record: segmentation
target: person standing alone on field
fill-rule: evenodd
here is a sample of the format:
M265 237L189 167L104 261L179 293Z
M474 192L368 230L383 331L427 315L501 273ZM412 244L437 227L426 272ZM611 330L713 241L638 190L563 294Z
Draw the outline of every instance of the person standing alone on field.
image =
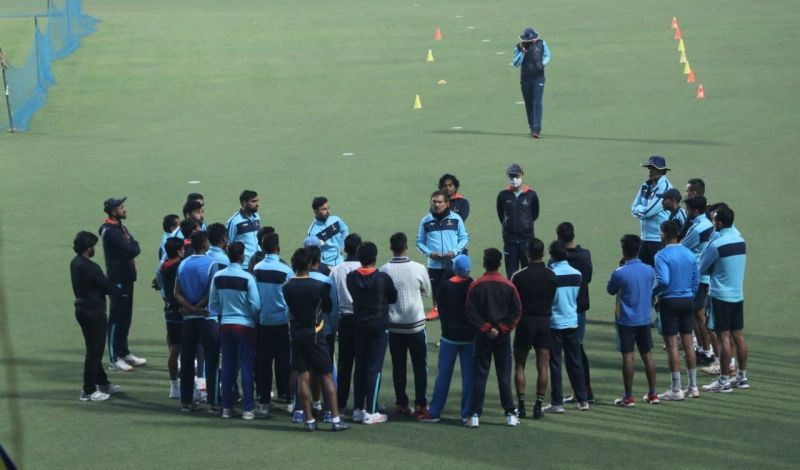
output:
M520 77L521 89L526 109L526 114L531 137L535 139L540 138L542 122L542 103L545 80L544 69L551 59L550 52L547 44L533 28L528 27L524 29L520 36L520 40L515 49L512 65L520 69Z
M522 180L524 173L520 165L514 163L508 167L506 173L510 182L508 186L498 194L496 205L497 215L502 227L502 231L507 278L511 278L514 272L528 265L527 254L528 241L534 236L534 223L539 217L539 201L537 193L527 185L523 185Z

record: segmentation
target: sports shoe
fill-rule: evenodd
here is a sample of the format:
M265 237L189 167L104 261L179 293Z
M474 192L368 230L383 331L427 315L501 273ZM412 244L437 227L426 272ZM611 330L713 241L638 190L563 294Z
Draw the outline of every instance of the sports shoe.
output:
M338 422L331 422L331 431L334 432L344 431L350 429L350 426L345 423L345 422L341 420Z
M197 405L193 403L189 404L183 404L180 409L180 412L186 414L186 413L190 413L196 410L197 409Z
M205 402L207 399L207 393L199 390L195 389L193 393L193 400L196 402Z
M655 393L649 393L643 397L643 401L646 403L655 405L656 404L660 403L660 399L659 394Z
M700 396L698 387L694 386L696 387L688 387L682 392L684 392L684 396L690 398L699 398L699 395Z
M537 401L534 405L533 410L533 419L538 420L536 419L541 419L544 417L544 413L542 409L542 405L541 401Z
M123 390L122 389L119 385L109 383L109 384L104 385L100 385L98 386L98 390L106 394L112 395L115 394L119 393Z
M434 416L430 414L429 410L424 410L423 412L419 413L416 417L417 421L421 422L432 423L437 423L441 420L439 416Z
M360 409L354 409L352 413L352 421L355 423L359 423L363 422L364 416L365 413Z
M719 362L715 361L715 362L707 366L703 367L700 368L701 372L702 372L709 375L719 375L720 373L720 367Z
M89 401L104 401L110 399L110 394L97 390L92 393L88 394L82 391L80 397L80 401L88 402Z
M426 313L426 317L425 317L427 321L431 321L438 320L439 318L438 308L436 307L435 306Z
M233 412L232 409L228 408L223 408L221 415L222 418L227 419L231 418L233 416Z
M588 411L589 409L589 403L587 402L580 402L578 405L579 412L580 411Z
M729 381L723 384L718 378L716 380L707 385L702 386L703 391L718 393L729 393L733 391L732 381Z
M317 430L317 423L315 419L314 421L310 422L304 422L304 430L307 432L313 432Z
M180 386L178 383L172 384L171 382L170 386L169 397L171 399L179 399L180 397Z
M577 403L577 401L574 395L563 396L563 403L566 404L572 404Z
M207 412L209 415L218 416L221 414L221 410L222 410L220 407L212 405L208 407Z
M733 388L744 389L748 389L749 387L749 383L747 378L741 378L738 376L734 376L730 381L730 383Z
M479 426L479 417L477 414L473 414L467 421L464 425L468 428L478 428Z
M517 414L520 419L523 419L527 417L526 411L524 407L525 406L518 406L518 410ZM520 404L521 405L522 405L521 401Z
M333 417L331 411L326 411L324 414L323 422L327 424L332 424L333 420Z
M294 408L295 406L293 402L291 402L287 404L286 408L286 412L291 414L292 413L294 412Z
M245 420L254 420L255 418L256 417L254 412L252 411L243 411L243 413L242 418Z
M323 410L321 401L312 402L312 413L321 413L322 411Z
M116 361L109 364L108 369L111 371L119 371L128 372L133 370L133 367L126 362L123 358L119 358Z
M370 414L365 412L363 420L363 424L376 424L386 422L388 419L387 415L378 412Z
M415 405L414 413L413 413L415 417L424 412L427 411L427 405Z
M516 413L507 413L506 416L506 424L509 426L517 426L520 422L519 418L517 417Z
M269 405L267 404L259 404L255 411L255 416L259 418L265 418L269 417Z
M304 414L303 410L295 410L293 413L292 418L292 422L297 424L298 423L302 423L304 420Z
M146 364L148 360L144 358L140 358L136 356L131 353L130 353L124 357L123 360L132 366L141 366Z
M413 413L411 409L407 406L396 405L395 410L394 410L396 415L403 416L409 416L413 415Z
M683 390L674 390L670 389L663 393L658 394L658 399L666 401L680 401L685 399L684 395Z
M535 139L539 139L540 137L540 133L537 131L532 131L530 135L531 135L531 137Z
M634 407L635 405L635 401L633 397L629 396L630 397L625 397L619 398L614 400L614 404L617 406L626 407Z
M564 413L564 409L563 405L555 405L551 404L542 408L542 412L545 413L558 414L562 414Z
M712 365L716 359L714 355L715 354L707 355L703 352L698 352L696 356L697 358L697 365L702 367L703 366L707 366Z

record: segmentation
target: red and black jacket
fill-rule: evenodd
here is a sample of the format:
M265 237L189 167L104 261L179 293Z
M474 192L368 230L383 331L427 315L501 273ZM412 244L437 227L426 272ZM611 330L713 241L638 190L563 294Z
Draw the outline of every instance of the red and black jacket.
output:
M501 335L506 335L515 329L521 315L521 304L519 295L515 286L498 272L494 271L486 273L470 285L467 295L466 308L466 317L473 328L481 333L485 333L495 327Z

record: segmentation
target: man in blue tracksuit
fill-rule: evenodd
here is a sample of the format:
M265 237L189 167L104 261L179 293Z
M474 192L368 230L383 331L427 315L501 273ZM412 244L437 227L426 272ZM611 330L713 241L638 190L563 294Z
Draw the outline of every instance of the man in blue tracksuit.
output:
M531 137L536 139L540 137L542 123L542 101L545 81L544 68L549 62L551 57L548 45L533 28L527 27L519 37L520 41L515 48L512 63L514 67L520 68L520 79L521 89L526 109L526 114Z
M255 191L249 190L243 190L239 197L241 209L231 216L227 222L228 238L229 243L240 242L244 244L245 248L244 266L248 265L250 257L254 255L258 250L258 244L257 235L261 225L261 220L258 213L259 205L259 200L258 195Z
M312 209L315 217L307 232L307 236L313 236L320 240L321 244L321 263L331 268L339 264L343 261L342 250L344 247L344 241L349 233L349 229L345 223L340 217L330 214L329 200L325 197L321 196L313 198L312 205Z
M667 220L676 220L680 225L682 229L685 224L687 219L687 214L685 210L679 206L682 199L681 193L678 189L673 187L664 192L662 199L662 207L668 212L668 216Z
M742 331L744 326L743 313L743 286L746 261L746 244L740 234L733 228L734 211L726 206L718 208L714 214L714 223L717 233L701 256L699 269L701 273L710 274L709 294L715 323L715 330L719 336L720 346L720 377L712 383L702 388L707 391L727 393L736 388L744 389L749 387L746 371L748 352L748 348ZM730 361L732 342L736 344L738 371L735 377L730 377Z
M234 242L229 247L228 252L231 264L213 276L209 298L209 308L220 314L220 328L219 333L223 360L221 373L222 379L222 418L232 418L233 396L233 387L237 367L241 372L241 377L243 400L243 419L250 420L255 419L254 406L253 368L256 344L256 325L260 311L260 299L255 280L252 275L244 270L242 266L245 248L241 242Z
M669 189L673 187L666 176L666 172L670 170L666 165L665 159L660 156L651 156L647 162L641 165L648 169L648 180L642 184L631 206L631 214L640 221L642 243L640 249L639 258L648 265L654 266L655 253L661 248L660 225L669 218L669 211L665 210L662 202L663 194Z
M692 343L693 323L693 301L699 285L699 274L696 258L691 251L677 241L682 226L676 219L663 222L661 228L661 237L664 248L657 252L655 259L655 276L656 282L653 292L653 297L658 298L660 319L664 341L667 348L669 366L671 374L671 388L659 395L659 400L683 400L687 395L691 398L700 397L696 381L696 356ZM683 345L689 380L688 388L684 391L681 386L680 355L678 348L678 334Z
M510 184L503 190L498 193L496 204L497 215L502 227L503 247L507 278L511 278L514 272L527 266L528 241L535 235L534 224L539 215L539 201L537 193L532 189L523 183L524 172L519 164L514 163L507 168L506 173Z
M295 275L293 270L287 265L280 261L280 243L278 233L274 232L262 237L261 249L265 254L264 260L255 265L253 272L261 301L261 308L258 326L256 364L256 383L259 396L259 406L256 412L260 416L266 416L271 402L270 394L273 381L273 361L274 363L274 375L278 398L287 402L291 401L289 384L290 370L290 347L288 317L288 309L283 295L282 286Z
M438 311L436 310L437 292L443 280L453 272L452 265L454 257L462 253L469 240L469 236L461 217L449 209L447 196L445 192L438 190L431 193L430 206L430 213L421 219L416 240L416 246L428 259L427 265L431 283L433 302L434 308L425 316L429 321L438 318Z
M226 250L228 244L227 231L226 227L220 223L214 223L209 226L207 231L210 245L205 255L213 259L214 261L214 265L212 269L212 276L218 271L227 267L230 263Z

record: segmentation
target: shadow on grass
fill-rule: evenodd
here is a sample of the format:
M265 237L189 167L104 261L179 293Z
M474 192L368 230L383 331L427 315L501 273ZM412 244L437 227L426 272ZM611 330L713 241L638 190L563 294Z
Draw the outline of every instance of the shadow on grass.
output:
M618 137L596 136L586 136L555 134L544 134L542 139L579 140L586 140L606 142L626 142L635 143L689 145L698 146L727 146L728 144L720 142L694 139L665 139L643 138ZM432 133L452 135L460 134L467 135L489 136L512 137L530 139L530 135L523 133L496 132L468 129L452 130L454 129L432 130Z

